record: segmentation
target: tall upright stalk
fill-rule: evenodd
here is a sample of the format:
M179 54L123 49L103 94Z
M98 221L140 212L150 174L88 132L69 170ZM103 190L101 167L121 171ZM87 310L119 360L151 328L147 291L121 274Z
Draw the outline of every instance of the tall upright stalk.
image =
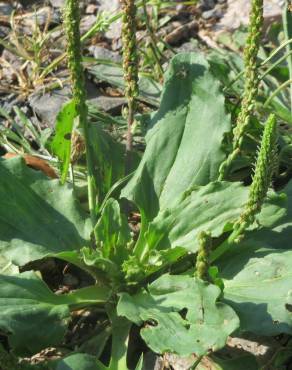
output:
M248 33L246 44L244 51L244 62L245 66L244 75L245 81L244 92L241 107L233 133L233 148L227 159L221 166L219 179L224 180L228 175L232 161L235 159L240 152L243 138L254 108L256 97L258 93L258 88L260 79L258 71L257 60L263 25L263 0L252 0Z
M123 15L122 19L123 23L122 30L123 54L123 65L125 85L125 94L128 104L128 124L126 145L128 170L129 168L130 152L132 149L133 138L132 137L132 131L134 120L134 116L137 104L137 97L139 92L138 83L138 55L137 50L136 27L136 15L137 9L135 4L135 0L121 0L122 9Z
M271 114L266 123L256 164L252 183L250 187L248 200L239 218L235 224L232 233L226 241L219 246L216 250L212 252L211 258L211 262L213 262L228 250L230 246L239 241L243 236L245 231L255 220L256 216L261 210L269 188L276 167L277 159L277 124L275 115Z
M68 64L71 76L73 99L75 103L77 112L79 119L79 126L83 131L86 151L87 167L88 192L89 204L89 208L93 226L95 225L96 217L96 189L93 172L93 165L92 154L89 143L89 133L87 117L88 109L86 103L86 93L84 76L84 72L82 64L82 57L80 35L80 19L79 0L66 0L66 4L64 12L65 29L67 38L67 46Z

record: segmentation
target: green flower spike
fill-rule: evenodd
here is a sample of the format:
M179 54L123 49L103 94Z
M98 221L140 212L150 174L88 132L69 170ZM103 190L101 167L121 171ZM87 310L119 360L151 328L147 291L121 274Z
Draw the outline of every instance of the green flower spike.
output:
M244 51L244 60L245 68L244 75L245 83L242 103L240 112L237 119L236 125L233 132L233 148L231 153L221 167L220 170L219 180L224 180L228 175L231 164L234 159L240 152L243 138L255 105L255 100L258 93L259 77L257 63L257 57L259 50L263 24L263 0L252 0L248 35Z
M87 176L88 180L88 189L89 207L93 226L95 225L96 193L96 188L93 173L93 167L92 154L89 147L89 135L87 117L86 93L83 68L82 63L82 57L80 37L80 19L79 0L67 0L64 12L65 31L67 38L67 46L68 64L70 72L72 85L73 99L75 103L77 112L79 119L79 126L83 129L84 137L84 144L86 149L86 153L88 174Z
M128 152L132 150L132 126L134 122L134 114L136 109L137 103L136 99L139 93L138 82L138 55L137 51L136 28L136 6L134 0L121 0L123 16L122 19L123 24L122 27L123 56L123 65L125 85L125 93L128 103L128 127L126 148Z
M240 217L239 222L240 225L248 226L254 222L256 214L260 212L268 191L268 189L271 183L272 177L275 171L277 160L276 148L277 144L277 124L275 115L270 115L265 125L264 133L262 139L261 145L256 164L255 171L250 189L248 201L244 211Z
M209 260L212 247L212 238L210 233L202 231L199 235L198 238L199 242L199 246L197 258L196 263L196 276L201 279L204 280L209 280L209 277L208 272L210 264L210 260Z
M252 183L250 187L248 200L241 215L236 223L235 223L233 231L229 238L216 249L212 252L210 260L213 262L227 252L234 243L238 243L243 237L245 231L255 220L256 215L260 212L268 191L268 189L271 183L272 177L275 171L277 162L277 124L275 115L270 115L266 123L262 139L261 146L259 151Z

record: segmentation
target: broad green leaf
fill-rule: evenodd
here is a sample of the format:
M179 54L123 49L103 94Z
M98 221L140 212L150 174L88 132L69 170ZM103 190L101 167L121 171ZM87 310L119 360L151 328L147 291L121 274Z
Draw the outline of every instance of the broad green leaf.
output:
M122 293L118 304L117 313L138 325L146 324L141 330L141 336L149 347L155 352L159 353L172 352L184 356L194 353L199 356L211 351L216 351L224 346L227 338L239 325L239 321L234 311L227 305L217 301L220 294L219 288L192 277L186 276L164 275L148 286L148 290L131 296L127 293Z
M127 245L131 240L130 230L127 219L125 215L121 214L120 207L118 201L110 198L106 203L99 220L95 228L95 234L97 239L97 243L102 251L103 258L109 258L120 266L127 257L129 253L129 250L127 250Z
M197 251L197 237L200 232L206 230L210 230L213 237L218 237L225 231L229 231L232 227L232 222L236 221L242 211L242 207L246 203L248 195L248 187L245 187L239 183L215 182L202 187L198 187L188 195L174 207L161 211L158 215L149 225L146 237L149 249L154 250L181 247L193 252Z
M282 333L292 334L292 274L291 270L292 260L292 250L258 248L246 242L234 249L233 252L223 258L219 265L220 274L223 279L225 287L224 292L224 299L237 313L240 319L241 325L241 330L253 332L259 335L276 335Z
M115 142L111 136L107 133L97 124L93 124L89 126L89 149L92 153L93 163L93 174L94 174L99 201L100 204L107 193L115 183L125 175L125 148L121 143Z
M17 265L23 265L33 260L42 258L49 254L78 249L88 244L90 229L90 222L75 199L72 188L68 185L62 186L58 180L51 180L41 173L27 167L21 158L15 158L8 160L0 160L0 246L1 254L7 261L11 261Z
M140 209L142 216L150 221L157 215L158 211L174 206L185 191L197 185L205 185L217 179L219 167L225 157L221 144L225 133L231 130L230 118L225 112L224 97L219 88L219 83L210 72L208 62L201 55L189 53L190 54L180 54L173 58L165 78L165 84L160 108L151 121L151 127L146 136L147 147L142 160L132 179L122 191L122 196L134 202Z
M52 365L48 364L49 368L49 369L56 370L100 370L98 366L97 359L95 356L87 355L89 354L80 353L77 353L70 355L65 358L58 360Z
M277 215L271 207L269 212L271 214L269 219L274 222L263 225L266 226L257 231L252 232L248 233L246 239L244 243L256 245L259 247L269 248L292 249L291 239L292 221L292 181L290 181L287 186L283 189L282 194L287 197L287 203L286 207L287 211L284 217L272 219L271 216ZM267 215L268 210L264 210Z
M87 306L91 304L96 304L105 303L108 298L109 294L108 290L93 286L88 288L84 288L67 295L56 295L46 286L44 282L33 273L30 272L15 276L9 276L1 275L0 280L0 327L1 331L8 334L9 342L12 347L18 354L23 355L33 354L46 347L53 345L60 344L64 337L70 317L70 309Z
M63 106L61 110L58 114L56 120L56 132L52 142L51 147L54 153L60 160L62 165L61 166L61 179L62 183L65 183L67 175L69 169L71 154L71 139L74 121L77 115L75 103L73 100L71 100Z
M119 88L124 89L124 74L122 66L111 64L99 63L97 64L88 66L87 69L89 73L97 78L98 80L105 81ZM157 106L159 103L161 91L161 85L151 78L140 74L139 79L139 98L155 106Z
M292 280L291 268L292 258L291 243L292 208L292 183L291 181L283 191L286 196L286 203L283 196L278 197L279 203L275 201L268 206L264 207L259 220L264 227L247 233L246 238L219 261L219 270L225 285L224 296L226 300L236 311L240 317L242 330L255 332L260 335L275 335L283 332L291 334L292 325L290 307L292 300L292 292L291 288ZM283 217L278 217L283 210L287 210Z
M225 232L232 230L233 224L239 217L246 202L248 197L248 188L239 183L219 182L214 182L205 186L197 187L192 191L187 193L177 205L172 208L161 211L153 221L149 223L148 229L144 234L144 238L140 237L135 249L136 255L141 257L150 256L148 260L148 265L153 265L160 266L162 262L161 258L157 260L153 259L153 254L158 258L158 254L165 260L169 262L173 262L188 251L195 253L198 247L197 237L200 232L208 230L211 232L213 237L219 237ZM282 196L270 191L262 211L257 218L257 223L263 226L269 226L275 223L282 218L286 211L286 200ZM164 251L162 256L160 251Z

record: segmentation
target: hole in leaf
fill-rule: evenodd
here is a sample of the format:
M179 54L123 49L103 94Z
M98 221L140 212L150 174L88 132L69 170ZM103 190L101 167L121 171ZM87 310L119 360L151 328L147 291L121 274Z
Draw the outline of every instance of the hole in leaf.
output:
M184 309L180 311L180 314L185 321L186 317L188 311L185 307Z
M146 327L149 326L154 327L158 326L158 322L157 321L153 319L150 319L146 321L145 325Z

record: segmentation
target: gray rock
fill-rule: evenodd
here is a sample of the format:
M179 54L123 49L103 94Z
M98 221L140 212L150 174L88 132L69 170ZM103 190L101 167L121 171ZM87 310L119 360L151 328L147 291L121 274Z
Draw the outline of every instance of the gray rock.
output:
M207 20L213 18L218 19L222 17L223 13L222 8L217 6L212 9L204 12L202 13L202 17Z
M49 20L50 24L52 24L57 25L61 23L61 15L59 12L53 11L52 12L52 8L48 7L43 7L36 11L22 17L21 28L24 33L28 34L32 34L34 31L36 24L40 27L44 27L47 23Z
M100 96L88 100L88 102L92 107L105 112L113 115L117 115L121 114L122 107L126 104L126 99L121 97L114 97L104 96L100 95Z
M63 8L65 4L65 0L50 0L50 4L55 8Z
M252 2L249 0L227 0L227 8L218 24L215 25L214 30L219 32L224 31L232 31L240 27L240 25L247 25L249 21L250 3ZM281 19L283 0L265 0L264 5L264 12L265 24L267 25L271 23L277 19Z
M119 63L122 59L120 55L116 52L114 52L105 48L99 46L93 45L89 47L89 51L91 55L93 55L94 58L99 59L109 60L110 61Z
M64 103L66 103L70 98L71 94L71 90L67 85L62 89L57 89L49 93L42 94L42 91L38 91L29 97L29 103L32 109L40 119L42 123L49 127L54 127L55 121L57 115Z
M6 16L10 16L14 9L12 5L6 2L0 2L0 14Z
M50 3L54 8L59 9L64 7L65 3L66 0L50 0ZM79 4L80 8L84 8L90 1L91 0L82 0L84 1L79 1Z
M8 35L10 31L10 28L5 26L0 26L0 38L6 38Z
M96 22L96 16L94 15L88 15L84 17L81 20L80 26L80 30L81 34L83 34L87 32Z
M37 91L30 96L28 100L31 108L40 120L42 126L54 127L56 118L63 105L72 98L70 86L66 85L61 89L57 89L43 94L42 90ZM111 114L120 114L122 106L126 103L126 99L119 97L110 97L101 95L96 88L96 85L88 81L86 83L88 100L87 103L93 107Z
M180 47L176 48L175 49L177 53L189 52L193 52L198 50L198 46L199 46L198 40L194 39L192 40L187 42L181 45Z
M99 0L99 11L102 11L109 14L113 14L117 12L120 8L120 1L118 0ZM106 37L110 38L111 39L116 39L120 37L121 33L121 29L122 25L121 20L120 20L111 24L108 32L106 32Z
M201 10L206 11L207 11L214 8L216 3L215 2L214 0L201 0L199 6Z

